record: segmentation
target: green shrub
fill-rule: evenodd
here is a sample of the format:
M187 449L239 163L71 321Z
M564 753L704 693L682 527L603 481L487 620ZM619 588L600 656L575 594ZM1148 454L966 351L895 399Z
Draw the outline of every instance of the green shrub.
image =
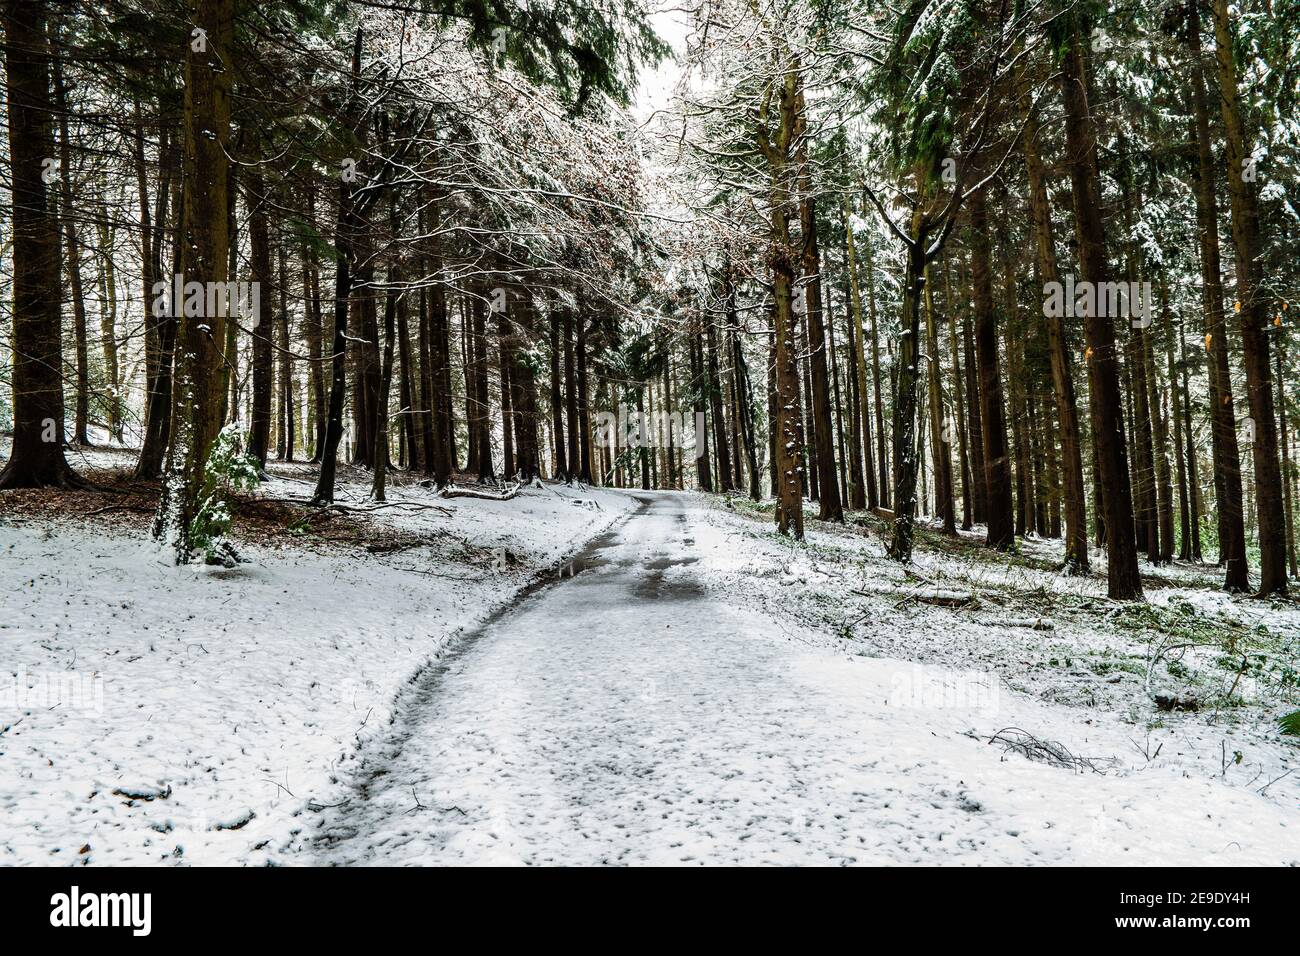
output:
M255 488L260 479L257 463L244 452L246 436L235 422L224 426L213 444L205 469L203 486L198 507L190 528L190 539L195 551L202 553L206 563L233 567L239 560L238 554L226 537L233 520L230 504L232 492Z

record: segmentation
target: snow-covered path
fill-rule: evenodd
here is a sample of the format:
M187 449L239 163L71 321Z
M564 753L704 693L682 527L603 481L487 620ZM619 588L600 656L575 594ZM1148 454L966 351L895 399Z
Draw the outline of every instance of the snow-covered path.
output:
M597 542L570 568L574 576L535 593L427 671L400 702L392 735L369 752L347 798L325 812L303 846L318 862L339 863L1086 863L1275 863L1297 857L1295 815L1250 792L1160 769L1131 773L1081 774L1008 755L967 733L1017 726L1067 742L1076 754L1115 754L1128 730L1085 725L1082 717L958 675L896 661L850 657L790 640L773 621L706 586L741 541L718 529L689 495L646 494L643 511Z

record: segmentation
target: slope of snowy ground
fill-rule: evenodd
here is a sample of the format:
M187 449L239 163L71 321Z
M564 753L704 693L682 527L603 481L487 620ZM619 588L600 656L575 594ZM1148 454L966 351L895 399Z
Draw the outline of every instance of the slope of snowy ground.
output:
M809 550L782 547L753 522L711 508L694 496L655 493L650 507L598 541L575 563L575 576L531 595L516 610L491 623L406 689L388 732L367 742L336 800L318 812L318 825L272 857L280 862L381 863L856 863L1297 864L1300 858L1294 790L1236 785L1179 752L1190 735L1170 730L1149 759L1135 757L1131 741L1142 733L1110 707L1082 708L1014 691L993 671L873 657L873 638L891 630L912 649L952 644L957 612L890 618L899 594L863 598L853 592L886 583L894 573L861 537L816 534ZM801 621L800 612L820 604L851 610L856 620L847 643ZM972 624L1018 670L1017 629ZM816 570L837 548L858 554L857 572Z
M137 527L105 527L104 516L53 520L37 515L0 517L0 590L5 596L0 625L0 815L4 820L0 864L259 863L261 847L286 838L338 768L353 759L358 743L385 728L396 690L465 628L477 623L535 578L555 573L562 557L636 506L624 493L557 486L527 489L511 502L439 498L413 484L390 490L392 507L346 519L393 535L394 545L370 548L334 544L307 528L242 547L248 561L234 569L172 566ZM305 496L306 469L283 466L259 492L265 498ZM364 509L364 475L350 474L339 500ZM96 464L115 461L109 453L96 453Z

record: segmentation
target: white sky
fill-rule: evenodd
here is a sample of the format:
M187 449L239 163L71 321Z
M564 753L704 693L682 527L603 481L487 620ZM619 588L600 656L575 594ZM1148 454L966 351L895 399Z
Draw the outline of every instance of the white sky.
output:
M682 71L677 59L685 53L685 40L688 29L688 16L671 0L662 0L660 7L650 18L657 35L672 47L674 55L664 60L656 69L642 71L633 99L631 113L639 124L647 122L655 111L667 107Z

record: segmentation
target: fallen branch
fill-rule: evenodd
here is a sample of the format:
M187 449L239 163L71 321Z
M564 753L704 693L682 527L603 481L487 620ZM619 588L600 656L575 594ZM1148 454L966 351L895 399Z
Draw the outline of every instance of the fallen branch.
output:
M896 609L911 601L939 606L957 608L970 606L977 603L975 596L969 592L940 589L918 591L910 594L895 606Z
M1053 619L1038 617L1036 618L1014 618L992 619L976 621L981 625L1014 628L1025 628L1040 631L1054 631L1055 627Z
M1046 763L1052 766L1070 769L1082 772L1086 769L1098 774L1105 772L1097 767L1099 763L1114 762L1095 758L1090 758L1074 755L1060 742L1038 738L1019 728L1007 727L997 732L988 740L988 744L998 743L1003 746L1005 752L1015 751L1029 759Z
M439 493L441 498L456 498L461 497L495 501L509 501L518 495L520 491L520 485L517 483L500 495L468 489L456 488L452 486L447 486Z

